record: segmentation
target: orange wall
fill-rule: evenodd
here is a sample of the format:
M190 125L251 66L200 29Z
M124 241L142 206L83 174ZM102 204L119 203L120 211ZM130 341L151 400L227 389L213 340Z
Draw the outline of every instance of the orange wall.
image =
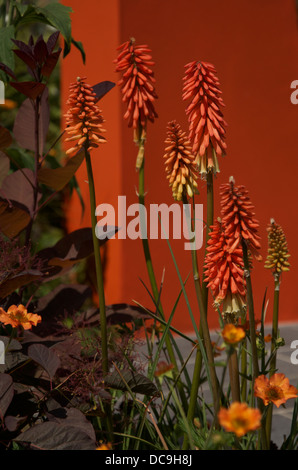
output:
M112 0L108 2L101 0L69 0L64 3L73 8L73 37L83 42L87 56L87 63L83 66L79 53L74 49L62 64L62 103L66 102L68 84L79 75L86 75L90 84L105 80L117 81L119 77L114 71L113 61L117 55L116 47L134 35L139 44L149 44L156 64L154 68L158 98L156 108L159 116L155 124L148 124L148 141L146 145L146 181L147 203L173 203L165 176L163 157L167 123L175 118L187 131L186 104L182 100L182 80L185 64L193 60L203 60L211 62L216 66L226 106L224 112L227 123L227 156L219 161L221 171L215 182L216 216L219 215L219 186L233 174L237 184L244 184L249 190L261 228L262 254L266 258L267 242L266 226L272 216L282 226L286 234L291 255L291 271L282 277L280 308L282 321L298 320L298 302L295 295L297 276L298 254L297 244L298 228L296 204L297 192L298 105L293 105L290 100L292 81L298 79L298 47L295 4L294 0L252 0L248 2L236 0L204 2L200 0ZM119 89L115 88L100 102L106 124L108 142L95 151L92 156L97 184L97 203L109 203L117 205L117 195L126 195L128 204L138 202L135 190L138 183L135 168L136 148L132 140L132 132L122 118L123 111ZM151 308L152 303L139 278L149 285L140 240L111 240L108 244L108 265L106 275L106 299L108 303L130 302L134 299ZM158 283L165 267L165 278L162 296L164 310L169 314L181 287L165 240L155 240L150 243ZM266 286L270 300L267 319L270 320L273 301L273 282L271 274L259 262L253 270L253 282L256 316L260 316L261 305ZM88 210L82 222L78 200L75 196L69 206L68 219L70 230L90 224ZM183 280L191 270L190 254L183 250L182 242L171 241ZM188 332L193 327L182 297L174 322L176 327ZM77 175L88 208L88 191L84 164ZM188 279L187 290L192 306L197 311L192 280ZM200 182L198 203L203 203L206 216L205 182ZM210 327L218 327L217 315L211 307L209 311ZM198 256L202 260L202 249Z

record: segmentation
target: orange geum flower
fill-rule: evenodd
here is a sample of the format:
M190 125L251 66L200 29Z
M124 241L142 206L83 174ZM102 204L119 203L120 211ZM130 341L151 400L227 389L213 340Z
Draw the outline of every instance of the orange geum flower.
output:
M237 186L235 184L234 178L230 177L229 183L221 185L220 191L221 195L221 204L222 220L225 225L225 230L226 236L229 240L230 248L231 253L236 247L241 246L242 241L246 242L248 250L258 259L262 258L257 251L261 248L260 241L260 237L258 233L259 224L254 215L254 207L250 200L247 189L243 185Z
M32 326L36 326L41 320L41 316L32 313L28 313L24 305L21 304L17 306L15 305L11 305L6 312L0 307L0 321L5 325L10 325L13 327L17 327L21 326L23 329L28 330L32 328Z
M241 437L250 431L253 431L259 428L261 424L261 413L258 409L249 407L246 403L233 402L229 408L221 408L218 414L219 421L220 425L224 427L226 431L235 433L237 437Z
M222 92L219 87L219 82L216 73L215 67L210 63L198 61L193 61L185 66L185 71L183 91L183 100L191 100L186 109L189 123L189 138L193 145L192 151L196 157L200 174L205 177L207 172L211 171L216 174L219 170L217 155L225 155L226 148L225 137L226 132L225 128L227 124L224 119L221 109L224 103L221 97Z
M207 243L207 254L205 260L205 280L207 287L211 289L215 298L214 305L216 308L223 304L223 314L229 316L234 317L242 313L246 306L246 284L244 274L244 267L241 248L236 248L230 253L228 240L225 233L225 227L219 218L212 227L211 225L210 237Z
M167 176L169 180L169 184L172 188L173 196L175 200L180 201L184 195L188 194L191 198L197 188L196 175L196 167L195 160L192 153L190 144L185 133L182 130L179 124L172 120L168 125L166 144L165 155L164 154Z
M230 323L229 323L224 326L224 327L221 333L224 341L226 344L235 345L239 343L245 336L245 332L242 328Z
M269 379L264 375L258 376L255 380L254 388L254 392L255 396L261 398L266 406L271 402L275 404L278 408L282 404L283 404L289 399L296 398L298 394L298 390L292 385L290 385L289 380L284 374L280 373L274 373Z
M101 127L104 121L100 110L96 104L96 95L91 86L85 83L86 77L80 78L79 76L76 81L69 86L70 94L67 103L69 108L65 116L66 120L66 132L71 136L65 140L68 142L76 141L75 146L70 148L66 151L66 154L71 156L78 152L85 145L88 151L107 141L101 134L106 131Z
M150 67L154 64L151 55L151 51L147 45L136 45L134 37L119 46L119 55L115 61L116 65L116 72L122 72L122 77L118 83L122 93L123 102L127 104L127 109L123 117L128 120L128 126L134 128L134 140L137 141L139 137L139 125L142 125L142 138L145 138L146 125L148 120L153 122L157 115L154 106L154 102L157 97L155 90L155 80L153 72Z

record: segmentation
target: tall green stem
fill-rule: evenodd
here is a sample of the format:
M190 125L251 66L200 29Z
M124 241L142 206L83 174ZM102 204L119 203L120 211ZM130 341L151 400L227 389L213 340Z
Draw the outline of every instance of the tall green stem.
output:
M242 240L243 257L245 272L246 283L247 301L249 317L250 338L252 359L252 380L251 389L253 394L254 386L254 382L259 373L258 354L257 350L256 335L255 319L254 306L252 286L250 272L248 253L246 242ZM266 424L262 419L261 435L262 449L265 450L268 448L268 444L266 434ZM263 401L259 398L257 399L258 407L262 413L264 409Z
M272 330L271 349L271 353L272 357L270 363L269 378L275 373L276 367L276 359L277 361L276 353L277 355L276 348L276 341L278 337L279 310L279 303L280 283L280 279L278 275L275 275L275 283L274 296L273 313ZM273 407L271 402L268 409L266 419L266 430L268 443L268 447L270 446L272 423Z
M214 408L214 422L217 427L218 420L217 416L220 405L218 381L215 369L213 351L210 334L207 318L207 314L203 298L200 281L196 250L193 247L191 251L193 274L194 284L200 315L200 324L205 348L208 361L212 391ZM189 222L189 226L191 229L191 217L187 210L188 208L187 196L183 195L183 202ZM197 385L199 379L196 375L200 373L200 370L194 370L193 388Z
M140 225L142 237L142 241L144 256L145 256L146 266L154 299L159 313L163 319L165 318L160 298L159 290L156 281L150 250L147 233L147 229L145 217L145 172L144 167L145 163L144 148L144 139L140 138L137 143L139 147L138 157L142 155L142 160L138 169L139 177L139 183L138 194L140 209ZM168 353L171 361L174 366L174 374L178 374L178 368L172 344L168 334L165 339ZM187 409L187 401L181 380L179 380L177 385L179 390L180 397L182 401L184 408ZM142 133L142 129L140 129L140 136Z
M207 174L207 218L206 222L207 224L206 230L205 253L205 257L206 255L207 244L210 236L210 228L213 224L214 218L214 202L213 179L213 174L210 170ZM207 285L204 281L205 276L203 275L202 291L203 299L206 311L208 311L208 289Z
M103 376L107 375L108 371L108 348L107 329L106 312L104 288L103 271L100 250L100 244L95 231L97 222L95 213L96 211L96 201L94 181L90 154L85 146L85 158L87 170L89 187L90 205L91 212L92 232L95 262L98 295L99 299L100 317L101 341L102 360Z
M229 357L229 372L231 388L232 397L232 401L235 402L240 402L240 390L239 373L238 358L237 351L235 350L234 349Z

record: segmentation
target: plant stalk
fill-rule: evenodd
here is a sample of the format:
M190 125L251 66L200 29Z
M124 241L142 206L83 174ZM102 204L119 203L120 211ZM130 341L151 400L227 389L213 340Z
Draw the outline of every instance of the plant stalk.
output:
M107 325L106 316L105 297L104 288L103 271L100 250L100 244L95 231L97 222L95 213L96 211L96 201L94 181L91 161L90 154L87 149L87 144L85 147L85 159L86 163L89 187L90 204L92 228L92 233L94 252L96 273L98 297L99 297L100 319L101 339L102 361L103 376L106 376L108 372L108 348Z
M215 369L213 351L207 318L207 314L204 303L200 281L197 258L197 254L195 248L192 248L191 252L193 272L193 276L200 315L200 325L207 357L210 374L214 408L214 423L217 428L218 422L217 416L220 405L218 381ZM188 212L188 203L186 195L183 195L183 204L187 213L190 229L191 227L191 218ZM193 387L197 385L199 378L195 375L200 374L201 370L194 370Z
M145 165L144 146L145 140L141 137L139 137L137 144L139 148L138 157L138 161L139 155L143 156L138 170L139 176L139 181L138 196L140 208L140 226L141 230L143 251L145 256L146 266L153 295L158 312L164 320L165 318L161 302L160 301L160 296L156 281L150 250L147 233L147 229L144 211L145 209ZM174 375L178 374L178 367L171 341L168 334L165 339L168 353L172 364L174 365ZM180 379L177 385L182 403L185 410L187 409L187 401L181 380ZM139 135L142 136L142 128L140 125Z
M269 377L270 377L275 373L276 367L277 354L276 345L276 341L278 337L279 310L279 303L280 283L280 279L278 275L275 275L275 283L274 296L273 313L272 328L271 351L272 357L270 362ZM270 448L270 444L272 428L272 424L273 406L271 402L267 410L266 422L266 431L268 443L268 448Z

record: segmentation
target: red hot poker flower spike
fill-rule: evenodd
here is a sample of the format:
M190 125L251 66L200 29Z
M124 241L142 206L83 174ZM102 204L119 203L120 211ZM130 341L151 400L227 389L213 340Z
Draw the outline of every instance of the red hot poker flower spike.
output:
M147 121L154 122L154 118L158 117L154 107L154 102L157 97L154 86L155 80L154 75L150 67L154 64L151 55L151 51L147 45L135 45L135 39L133 38L123 44L117 49L120 50L118 57L114 62L116 63L116 72L122 72L122 77L118 83L121 89L123 97L123 102L127 103L127 109L123 117L128 120L128 126L134 128L134 141L139 140L139 126L141 125L145 133ZM142 138L146 135L143 132Z
M205 177L207 172L211 171L216 174L219 170L217 156L225 154L226 149L225 136L226 132L225 128L227 124L224 119L221 109L224 103L221 97L222 92L219 87L220 84L217 77L215 67L210 63L198 61L194 61L185 66L185 71L183 91L183 100L191 100L186 109L189 123L189 137L193 145L193 152L197 159L200 174Z
M207 254L205 260L205 281L214 294L215 299L214 306L216 308L223 304L223 315L226 320L233 322L246 306L246 286L244 274L244 266L241 247L236 248L230 253L228 242L222 222L218 219L215 224L211 226L210 237L207 243Z
M248 248L255 257L256 259L260 260L261 256L258 251L261 247L260 242L260 237L258 234L259 223L254 216L254 207L250 200L247 189L243 185L235 186L235 182L233 177L231 177L229 183L221 185L220 191L221 195L221 205L222 219L225 225L225 230L226 236L230 241L230 252L231 252L242 243L243 239L246 243Z
M67 125L66 132L71 136L65 140L68 142L73 141L77 141L74 147L71 148L66 151L66 155L74 155L83 145L87 145L88 152L102 143L106 142L106 140L101 134L106 131L102 127L103 119L100 111L96 104L96 93L94 93L92 87L85 83L86 78L79 78L69 86L70 94L67 103L69 106L69 110L65 116Z
M183 194L188 194L189 197L192 197L197 188L197 184L196 179L197 179L195 162L191 150L191 146L186 136L185 132L183 132L179 124L175 121L171 121L167 127L167 138L165 142L167 146L165 150L165 169L169 180L169 184L172 188L173 195L174 199L179 201L182 200Z

